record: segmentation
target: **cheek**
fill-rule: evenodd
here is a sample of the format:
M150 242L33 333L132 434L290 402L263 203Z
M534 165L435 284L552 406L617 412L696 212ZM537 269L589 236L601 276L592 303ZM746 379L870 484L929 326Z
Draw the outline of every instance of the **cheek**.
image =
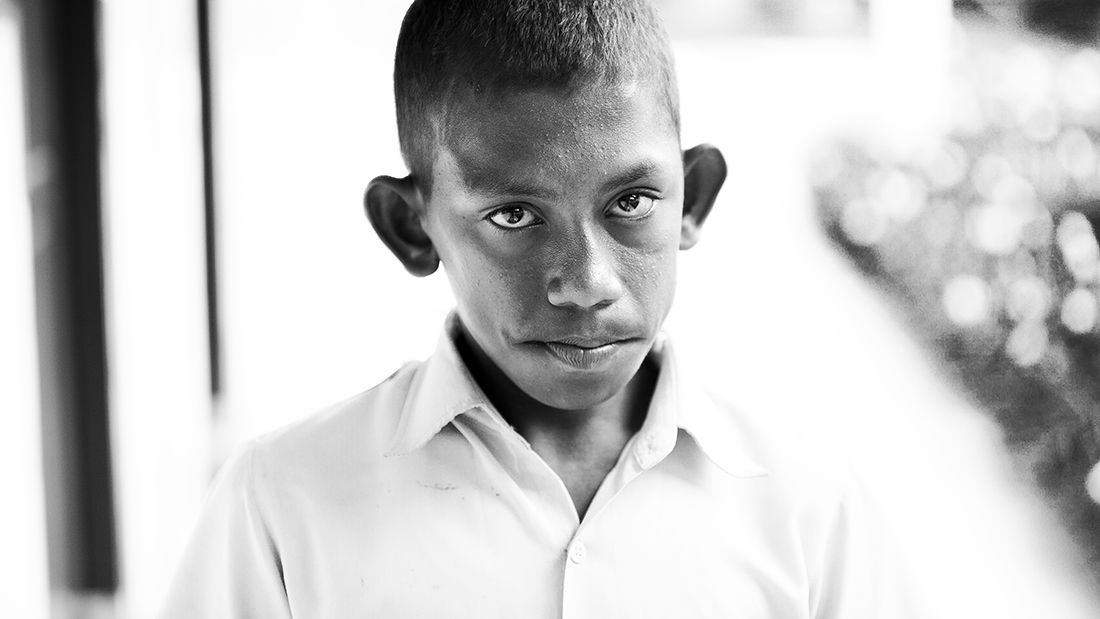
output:
M675 288L677 259L679 251L680 219L670 214L663 214L653 227L642 229L638 233L619 235L620 248L619 252L620 276L637 298L649 301L648 306L656 310L662 306L662 300L666 304L671 302L671 296Z
M659 321L669 311L676 286L677 247L666 244L646 252L640 252L632 249L625 252L625 256L620 260L621 267L620 276L642 313L651 316Z
M453 235L445 252L440 248L447 275L457 302L469 310L468 315L471 320L494 322L496 317L521 315L534 310L540 299L545 302L545 292L542 288L541 268L531 249L491 242L476 231L468 230L464 233Z

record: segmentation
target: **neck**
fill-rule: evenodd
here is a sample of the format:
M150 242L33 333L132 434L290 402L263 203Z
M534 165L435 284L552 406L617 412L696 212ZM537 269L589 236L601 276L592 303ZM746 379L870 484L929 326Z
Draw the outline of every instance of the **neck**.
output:
M517 397L513 394L499 394L504 408L497 406L502 415L541 455L562 460L574 460L583 463L605 452L617 459L625 443L642 427L656 381L657 370L648 359L623 389L609 399L590 407L576 410L564 410L547 406L531 398L521 391ZM497 405L491 394L490 399Z
M640 428L645 418L656 382L658 370L655 363L647 359L623 389L608 399L589 407L573 410L554 408L534 399L513 383L476 344L464 329L460 329L456 347L475 380L498 411L562 479L575 503L579 515L583 516L599 485L614 465L627 442Z
M508 377L480 348L464 328L459 330L455 346L479 386L502 416L525 438L530 440L541 435L553 435L563 438L581 438L591 433L626 432L630 436L640 428L646 414L656 381L657 369L652 361L647 359L624 388L607 400L582 409L559 409L536 400L514 384Z

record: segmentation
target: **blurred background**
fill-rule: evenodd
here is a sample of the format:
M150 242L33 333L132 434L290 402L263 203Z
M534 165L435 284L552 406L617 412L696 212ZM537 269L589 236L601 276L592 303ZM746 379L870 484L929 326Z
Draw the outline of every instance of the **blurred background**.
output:
M0 445L5 507L0 515L0 615L14 617L145 619L155 615L213 473L232 446L371 387L406 361L429 355L452 300L443 274L413 279L373 235L360 207L365 183L376 174L404 175L397 144L390 73L404 1L170 0L0 0L0 408L6 410ZM847 207L884 160L917 152L930 137L957 131L959 45L983 36L1003 46L1071 44L1025 34L1019 3L934 0L665 0L659 3L673 34L682 94L683 143L712 142L724 150L730 176L699 246L681 256L679 296L667 326L683 355L704 359L709 385L735 404L778 417L849 457L877 513L884 553L895 558L896 597L911 618L1093 618L1100 610L1083 549L1044 485L1035 482L1006 423L972 382L959 381L935 336L948 327L910 320L914 309L977 325L973 280L944 297L914 287L904 275L944 245L904 245L906 236ZM823 157L820 145L837 134L871 136L880 145ZM1001 223L951 219L947 232ZM904 263L892 258L895 247L909 247Z

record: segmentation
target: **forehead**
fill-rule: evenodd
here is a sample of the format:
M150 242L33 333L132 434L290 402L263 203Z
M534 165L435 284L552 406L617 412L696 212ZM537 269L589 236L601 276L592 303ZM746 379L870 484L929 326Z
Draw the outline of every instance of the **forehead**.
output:
M456 172L463 184L471 188L494 188L504 180L517 178L582 182L581 175L597 178L618 173L623 166L638 165L645 160L651 165L679 163L679 138L672 114L662 94L658 89L631 82L626 83L590 85L570 90L528 90L493 98L483 97L465 101L453 108L435 157L449 164L438 169Z

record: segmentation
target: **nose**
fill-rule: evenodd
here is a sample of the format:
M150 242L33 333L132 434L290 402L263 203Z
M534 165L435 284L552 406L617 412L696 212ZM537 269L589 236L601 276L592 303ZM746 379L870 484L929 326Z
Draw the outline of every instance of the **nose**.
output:
M609 244L614 242L599 231L576 234L574 242L564 245L561 250L557 271L550 279L547 294L550 304L561 307L577 307L583 309L611 305L623 295L623 286L617 272L617 259Z

